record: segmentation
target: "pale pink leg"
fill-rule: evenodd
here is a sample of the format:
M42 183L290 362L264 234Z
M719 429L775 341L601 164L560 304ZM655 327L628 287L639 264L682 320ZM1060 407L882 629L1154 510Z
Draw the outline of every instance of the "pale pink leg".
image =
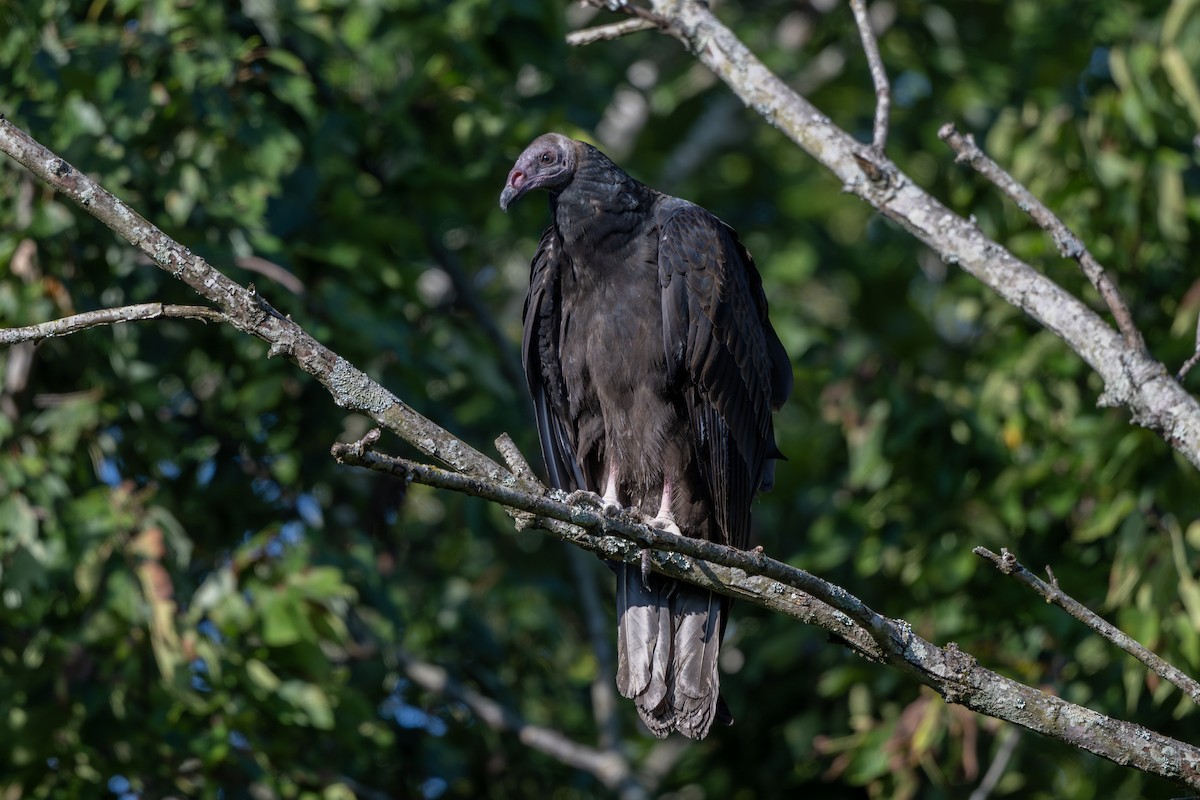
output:
M619 499L619 481L617 467L614 465L609 468L602 497L606 513L611 513L615 511L619 511L622 507Z
M656 516L646 523L651 527L678 535L683 535L674 517L671 501L672 489L670 481L664 481L662 495L659 509ZM641 555L641 574L643 583L649 590L649 577L651 570L650 550L642 550Z

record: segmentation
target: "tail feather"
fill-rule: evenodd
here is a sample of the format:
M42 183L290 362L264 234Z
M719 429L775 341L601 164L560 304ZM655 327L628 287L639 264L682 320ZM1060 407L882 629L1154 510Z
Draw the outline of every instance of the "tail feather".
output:
M668 699L672 643L669 604L664 581L651 579L651 589L642 584L639 568L629 565L617 565L618 658L617 681L618 689L623 696L634 700L640 715L652 732L659 738L665 738L674 726L674 714Z
M707 735L717 711L719 692L718 662L720 638L721 601L719 597L710 592L679 586L672 599L672 615L675 627L674 634L675 650L673 696L677 729L691 738L700 739Z
M643 584L639 567L620 563L617 567L618 648L617 686L622 695L633 700L643 721L655 736L664 738L674 729L693 739L705 738L715 718L729 725L733 719L719 694L718 658L722 624L723 599L713 593L676 582L658 575L650 575L649 589Z

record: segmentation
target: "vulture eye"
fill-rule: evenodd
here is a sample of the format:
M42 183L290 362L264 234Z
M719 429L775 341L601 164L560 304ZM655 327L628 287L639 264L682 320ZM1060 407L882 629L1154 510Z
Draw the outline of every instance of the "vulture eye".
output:
M554 160L553 155L549 152L544 152L541 156L541 162L544 164L550 164Z

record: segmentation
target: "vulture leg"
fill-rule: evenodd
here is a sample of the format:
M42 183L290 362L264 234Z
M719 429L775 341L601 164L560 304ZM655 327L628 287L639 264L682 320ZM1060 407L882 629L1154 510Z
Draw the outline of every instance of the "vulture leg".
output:
M650 527L679 535L683 534L675 519L671 506L672 486L670 480L664 480L660 507L655 517L647 522ZM641 575L643 584L649 589L649 578L651 571L651 562L650 551L643 549L641 553Z
M570 493L566 499L568 504L575 505L582 503L593 506L609 517L615 517L623 510L619 500L619 482L618 472L614 464L608 471L602 496L588 490L578 490Z
M615 464L609 467L602 498L603 508L606 514L610 516L614 515L622 509L619 498L619 482L618 471Z

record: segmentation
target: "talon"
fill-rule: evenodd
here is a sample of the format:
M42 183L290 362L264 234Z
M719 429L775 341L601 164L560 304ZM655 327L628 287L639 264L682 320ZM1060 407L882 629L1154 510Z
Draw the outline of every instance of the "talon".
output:
M565 499L567 504L575 506L585 506L595 509L607 517L612 518L619 516L624 510L620 504L589 490L577 490L568 494Z
M604 499L594 492L587 490L576 490L567 495L566 502L571 505L584 505L599 509L602 509L605 505Z

